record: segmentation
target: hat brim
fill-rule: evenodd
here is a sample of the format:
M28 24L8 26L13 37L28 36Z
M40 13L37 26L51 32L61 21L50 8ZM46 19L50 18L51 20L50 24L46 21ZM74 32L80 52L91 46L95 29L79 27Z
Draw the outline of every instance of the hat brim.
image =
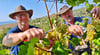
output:
M60 14L62 14L73 8L74 7L69 7L71 8L66 9L63 11L58 12L57 15L60 16L62 15Z
M19 13L22 12L28 12L29 16L30 19L33 14L33 10L31 9L29 10L25 10L27 11L23 10L16 12L9 14L9 17L13 19L15 18L13 17L14 15Z

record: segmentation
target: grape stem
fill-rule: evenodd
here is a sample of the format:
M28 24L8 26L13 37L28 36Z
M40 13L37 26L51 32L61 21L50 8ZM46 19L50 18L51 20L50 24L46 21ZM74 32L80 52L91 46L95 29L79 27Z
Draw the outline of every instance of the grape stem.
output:
M38 48L39 48L39 49L44 51L54 53L51 51L47 51L49 50L42 49L36 45L34 46ZM51 47L50 49L52 49Z

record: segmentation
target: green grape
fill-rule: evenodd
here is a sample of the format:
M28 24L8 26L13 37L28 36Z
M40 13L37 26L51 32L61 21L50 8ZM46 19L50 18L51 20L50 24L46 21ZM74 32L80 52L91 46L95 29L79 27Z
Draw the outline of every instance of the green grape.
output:
M47 33L48 39L53 39L51 38L56 37L56 32L54 30L53 32L49 32Z
M39 48L43 49L43 45L40 43L36 43L36 44Z
M83 45L82 41L81 40L80 45Z
M37 48L34 48L34 55L39 55L39 52Z
M96 38L97 35L95 31L89 31L88 30L87 35L88 40L94 40L92 39Z
M92 24L88 24L87 27L87 37L86 35L87 40L91 40L90 41L96 38L97 37L97 33L95 31L95 29L94 29Z
M93 25L92 24L88 24L86 29L88 30L86 31L94 31Z
M60 33L65 34L67 32L68 26L65 24L61 24L60 26L56 28L56 31Z

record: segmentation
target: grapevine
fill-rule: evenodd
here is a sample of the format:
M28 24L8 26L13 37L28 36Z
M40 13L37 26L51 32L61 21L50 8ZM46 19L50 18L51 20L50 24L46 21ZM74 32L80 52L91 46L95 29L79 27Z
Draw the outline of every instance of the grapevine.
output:
M92 50L92 54L96 53L96 55L100 54L100 21L93 19L92 18L91 24L88 24L88 18L83 18L84 22L85 23L77 22L74 24L77 25L77 24L81 26L83 26L87 29L85 30L84 28L83 32L84 30L84 34L82 36L81 34L81 39L75 38L73 38L70 40L69 41L71 33L68 32L68 27L70 27L66 25L61 22L58 21L59 20L53 19L55 20L51 19L51 21L49 16L49 20L51 27L51 28L50 32L47 33L45 38L42 39L42 43L38 41L40 40L36 38L32 38L34 39L28 42L25 42L24 45L19 46L22 48L20 48L21 50L19 51L19 55L22 55L22 51L26 52L23 54L26 55L68 55L70 52L73 53L73 51L69 49L68 43L70 42L72 45L73 46L77 48L73 49L77 52L76 53L80 51L81 50L85 50L85 52L81 52L86 55L91 54L91 48ZM74 0L76 1L72 0L65 0L66 1L68 5L75 6L76 6L85 2L85 3L87 10L90 10L91 11L94 6L92 5L94 4L89 4L87 0ZM99 1L100 2L99 0L93 0L94 3L95 1L96 5ZM51 45L50 40L54 41L53 45L52 43ZM61 4L63 1L63 0L60 0ZM78 45L80 42L80 46ZM55 21L57 21L57 24L56 23ZM89 45L88 43L89 41ZM48 13L49 15L49 12Z

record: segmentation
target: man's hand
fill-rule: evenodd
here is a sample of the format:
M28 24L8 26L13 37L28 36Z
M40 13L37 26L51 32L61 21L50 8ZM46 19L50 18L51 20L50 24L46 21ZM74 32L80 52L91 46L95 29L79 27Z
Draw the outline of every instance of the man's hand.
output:
M27 38L29 42L31 39L31 38L36 37L40 39L44 38L44 31L41 29L40 29L33 28L29 29L23 32L24 39Z
M71 25L68 29L68 31L76 36L81 36L79 35L83 34L82 27L78 25Z
M92 10L92 14L93 18L97 19L95 20L100 20L100 8L98 7L94 7Z

